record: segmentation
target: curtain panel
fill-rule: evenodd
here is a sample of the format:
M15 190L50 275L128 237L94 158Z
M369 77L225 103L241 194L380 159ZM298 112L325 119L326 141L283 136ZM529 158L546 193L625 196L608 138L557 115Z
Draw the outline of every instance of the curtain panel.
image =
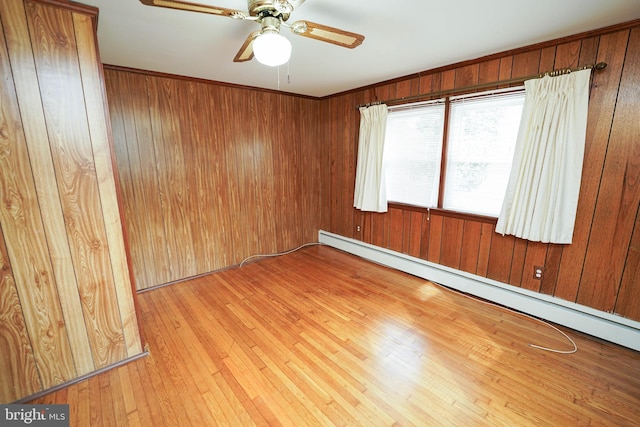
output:
M546 77L525 81L526 97L516 145L512 167L503 205L496 226L496 233L513 235L520 238L548 243L571 243L573 234L581 179L586 135L590 76L592 71L588 69L556 77Z
M368 107L360 107L361 116L360 121L358 149L354 195L354 207L363 211L387 212L387 205L383 167L384 140L386 131L386 125L388 110L386 104L381 104Z

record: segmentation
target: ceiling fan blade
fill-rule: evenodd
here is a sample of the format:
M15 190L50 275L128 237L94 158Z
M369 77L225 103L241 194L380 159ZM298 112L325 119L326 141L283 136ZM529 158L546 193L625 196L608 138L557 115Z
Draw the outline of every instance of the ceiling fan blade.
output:
M222 16L233 17L244 16L244 13L236 10L213 6L174 0L139 0L144 4L150 6L154 6L180 10L211 14Z
M360 45L363 41L365 37L362 35L323 25L307 21L297 21L291 25L291 31L295 34L334 44L340 46L348 48L354 48Z
M253 48L253 42L260 34L262 30L258 30L251 33L244 42L243 44L234 58L233 62L244 62L248 61L252 59L254 55Z

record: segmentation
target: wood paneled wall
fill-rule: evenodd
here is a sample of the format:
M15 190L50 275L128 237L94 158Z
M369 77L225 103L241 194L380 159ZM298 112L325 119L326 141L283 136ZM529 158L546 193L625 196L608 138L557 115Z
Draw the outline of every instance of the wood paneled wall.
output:
M323 175L328 191L323 205L328 214L328 231L394 250L460 270L630 318L640 321L640 138L640 21L618 26L431 71L339 95L323 101L321 114L329 118L319 131L327 136L331 169ZM471 218L450 216L433 210L429 213L393 206L386 214L364 213L352 208L359 120L358 104L533 75L550 70L596 63L602 61L609 63L604 71L595 73L590 96L587 136L583 175L573 243L569 245L543 244L495 234L494 223ZM544 278L540 281L533 278L533 266L544 266Z
M106 67L105 77L127 228L137 288L142 289L176 281L238 264L248 256L285 251L316 240L322 214L322 180L323 142L317 133L319 101L310 99L173 77Z
M1 0L0 7L0 198L0 349L0 403L7 403L87 374L142 352L118 205L101 68L95 41L95 10L62 1Z
M640 187L638 99L640 24L634 22L462 63L318 100L107 67L106 74L107 89L133 263L138 290L238 264L249 255L282 251L316 239L319 228L485 277L627 317L640 320L640 305L634 303L640 295L640 248L639 213ZM358 104L533 75L545 71L600 62L608 62L607 70L593 74L583 178L573 243L569 245L548 245L495 234L493 221L393 206L387 214L363 213L352 208L359 120ZM544 266L544 280L533 279L533 266Z

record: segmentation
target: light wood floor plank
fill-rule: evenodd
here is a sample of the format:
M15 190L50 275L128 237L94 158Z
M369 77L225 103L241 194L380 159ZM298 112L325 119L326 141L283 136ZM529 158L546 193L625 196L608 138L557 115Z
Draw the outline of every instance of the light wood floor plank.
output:
M313 246L285 256L261 259L244 266L139 294L141 318L151 355L36 400L70 404L71 425L180 426L330 426L455 426L466 425L511 426L640 426L640 353L564 329L576 342L579 350L572 355L547 352L530 347L529 343L565 350L573 346L549 325L451 291L424 280L389 269L324 246Z

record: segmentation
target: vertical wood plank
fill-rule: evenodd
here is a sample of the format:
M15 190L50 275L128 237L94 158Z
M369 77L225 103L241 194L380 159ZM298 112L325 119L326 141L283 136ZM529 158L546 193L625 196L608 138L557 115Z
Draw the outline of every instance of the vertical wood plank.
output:
M82 311L82 307L74 267L72 262L60 196L56 181L52 156L49 144L30 38L23 1L11 0L0 4L0 16L11 18L3 20L8 54L10 58L6 63L12 65L16 94L19 100L20 113L23 123L24 136L33 170L38 171L33 176L39 203L43 211L47 212L47 221L42 221L56 284L64 282L65 286L56 286L66 326L69 331L69 340L75 366L78 376L94 370L94 365Z
M556 46L552 46L541 49L539 69L538 72L541 73L545 73L554 69L554 65L556 61Z
M431 224L430 217L430 212L423 215L422 220L422 227L421 225L422 230L420 242L420 258L425 259L429 259L430 237L430 228Z
M635 223L634 230L625 263L623 276L621 282L620 289L616 301L614 312L619 315L634 319L640 318L640 304L637 303L640 299L640 204L639 206Z
M168 258L168 247L164 227L164 222L158 168L149 103L148 91L149 79L143 76L128 75L123 77L123 83L127 89L122 98L131 100L130 110L125 110L123 114L134 118L135 130L135 139L131 149L139 160L133 165L132 176L138 178L134 180L135 201L138 207L137 214L139 223L144 223L147 230L143 238L150 247L150 254L145 254L146 264L155 266L151 269L148 285L162 283L166 283L171 278L170 262Z
M598 45L599 37L591 37L586 39L582 40L581 44L580 55L577 66L585 66L597 63Z
M465 219L463 227L463 236L459 269L476 275L476 273L478 266L478 261L480 252L479 250L482 228L482 223L476 221L466 220Z
M554 295L558 278L558 274L564 247L564 245L558 245L550 244L548 248L546 258L544 264L544 273L540 289L543 294Z
M230 245L225 248L230 264L238 263L242 260L245 249L243 243L240 239L242 231L242 226L237 217L233 218L233 214L241 210L239 191L240 193L239 182L235 161L235 146L224 142L234 140L231 131L227 125L228 117L226 111L231 106L230 101L231 91L227 88L220 88L219 93L215 90L217 96L212 98L215 102L209 107L214 123L214 130L216 137L216 145L220 158L214 165L221 167L225 166L224 175L220 174L216 175L216 179L222 179L223 181L216 181L213 185L218 196L216 209L227 211L228 231L229 236L236 236ZM218 110L218 106L222 106L222 111Z
M412 212L407 210L403 210L403 228L402 245L401 252L407 254L409 253L411 233L411 226Z
M189 276L189 265L193 258L189 241L182 245L183 239L187 238L185 233L180 233L179 229L183 229L184 221L180 213L182 193L183 189L175 177L173 157L179 153L171 153L171 142L179 140L177 134L171 132L173 117L170 110L170 105L166 106L165 98L169 97L170 88L165 87L171 84L165 79L153 77L149 79L149 103L153 138L151 142L154 147L157 167L158 179L163 221L163 227L160 231L166 235L168 262L170 281L177 280Z
M388 209L389 223L389 236L388 245L389 249L399 252L402 252L403 242L404 218L402 209L392 207Z
M408 248L407 253L412 256L417 258L421 256L422 232L423 217L424 213L413 211L410 214L410 228L408 238Z
M605 160L616 102L629 34L628 30L600 36L597 61L604 61L608 64L606 72L594 74L590 96L583 166L583 173L581 183L572 244L564 247L556 285L555 296L571 301L576 300L583 269L587 247L591 234L593 217Z
M355 168L357 156L357 147L354 147L350 144L344 144L346 156L344 167L342 173L346 187L342 193L343 201L342 203L344 211L343 217L344 221L343 227L344 235L352 237L355 233L354 218L354 211L353 207L355 180ZM355 120L353 118L353 112L354 98L352 94L343 95L342 110L342 126L344 130L344 136L345 140L349 140L353 134L352 124Z
M555 66L556 69L571 68L576 67L579 61L581 45L581 40L561 44L556 47ZM541 72L544 70L540 70Z
M515 238L512 236L503 236L494 232L491 241L487 272L487 277L504 283L509 283L510 274L515 242Z
M458 88L474 85L478 84L479 72L479 64L471 64L466 66L455 69L455 87Z
M512 56L508 56L500 58L499 73L499 80L507 80L512 78L512 73L514 57Z
M82 297L83 311L95 365L102 367L123 359L126 351L121 322L118 311L118 303L109 251L109 243L103 217L100 196L100 180L105 178L98 175L91 143L90 126L85 103L72 13L34 3L27 3L27 14L32 40L48 133L52 151L58 186L61 190L63 210L70 239L71 254Z
M342 132L339 122L340 103L338 98L334 97L329 101L330 105L330 116L331 128L330 133L331 155L331 167L330 171L331 183L331 230L340 231L341 201L341 194L345 190L342 185L342 165L344 154L344 148ZM350 206L354 205L351 202Z
M441 246L440 263L449 267L458 269L459 267L462 247L464 220L458 218L444 217L442 228L442 235L447 237L442 239Z
M511 73L511 78L532 76L531 75L538 73L540 61L540 50L534 50L526 52L520 53L513 56L513 63Z
M440 215L436 215L431 212L430 217L428 245L428 256L427 260L433 262L439 263L441 255L441 247L443 235L443 217Z
M133 299L132 286L126 252L124 245L123 227L120 220L119 201L116 192L109 134L107 127L106 104L104 97L103 81L99 67L100 62L96 48L95 32L92 17L75 13L73 17L74 29L78 47L78 54L88 122L98 187L100 195L100 206L103 219L110 262L108 266L113 275L117 305L113 304L108 308L119 316L126 349L126 355L130 357L141 353L142 349ZM122 355L115 355L109 360L110 364L122 359Z
M478 84L484 84L494 82L499 80L500 59L494 59L492 60L483 62L479 64L478 73Z
M12 402L24 396L30 395L42 390L42 386L37 368L33 349L31 345L22 309L7 252L1 227L0 228L0 341L4 344L0 356L0 371L4 374L0 383L0 402Z
M487 277L492 237L495 235L494 224L483 223L482 225L481 234L478 257L476 274L480 276Z
M114 139L121 142L114 145L114 154L117 167L119 171L120 189L123 195L121 208L125 216L130 248L129 254L131 258L136 283L149 283L149 277L152 273L152 269L147 267L148 263L141 248L143 244L140 240L147 229L141 221L141 215L136 208L136 197L134 189L135 182L132 176L138 167L134 119L132 115L124 115L122 103L133 97L118 97L117 92L110 90L106 95L112 100L109 102L110 110L111 131ZM109 78L110 74L106 72L105 80ZM117 74L112 78L117 79Z
M202 127L201 121L202 114L193 115L191 104L197 96L197 90L194 83L183 81L178 83L177 100L179 106L176 119L183 123L188 123L192 125L180 127L180 137L182 153L186 170L184 180L186 188L184 200L185 206L185 220L188 220L191 232L194 270L192 275L196 275L198 271L213 271L211 255L216 251L212 248L213 239L207 237L213 230L211 222L212 218L209 199L210 193L202 187L203 179L206 170L208 151L200 148L204 144L200 131Z
M525 258L528 244L530 243L525 240L516 238L514 242L513 253L510 270L509 277L509 284L517 287L521 287L524 270Z
M232 198L229 184L233 179L229 171L228 159L224 142L225 138L223 128L219 127L224 121L224 117L216 107L224 104L224 99L220 90L209 85L198 84L195 88L195 97L190 101L191 116L196 122L199 129L194 131L198 134L200 156L204 155L207 163L200 176L201 191L210 194L205 199L208 203L200 208L210 216L207 231L201 236L210 242L207 246L207 252L211 258L210 264L212 269L220 269L232 264L237 259L235 242L232 237L232 223L231 214L224 205Z
M76 374L67 331L64 325L64 319L58 296L56 285L46 242L42 238L45 234L41 210L39 206L20 116L5 44L0 45L0 73L4 84L0 85L0 181L0 200L4 200L0 207L0 223L6 242L6 247L31 342L43 387L48 388L73 378Z
M640 120L638 120L638 101L640 97L640 86L638 82L640 75L640 55L634 54L640 51L640 28L635 28L631 32L623 71L611 131L611 139L606 156L603 173L604 177L601 183L592 223L593 227L585 259L584 269L578 294L578 302L603 311L613 311L619 288L625 261L640 200L640 144L636 141L640 131ZM611 221L612 216L616 221Z

